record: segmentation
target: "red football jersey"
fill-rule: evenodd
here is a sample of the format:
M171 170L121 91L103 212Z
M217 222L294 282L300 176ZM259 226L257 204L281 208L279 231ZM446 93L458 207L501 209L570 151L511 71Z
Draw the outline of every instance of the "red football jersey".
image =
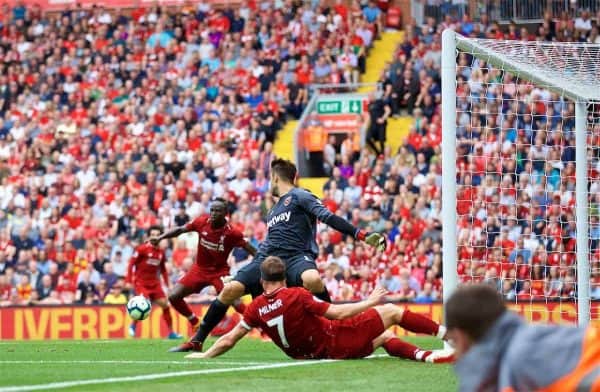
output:
M162 275L165 282L168 282L168 276L165 266L166 258L163 250L148 243L144 243L137 247L129 263L127 277L127 281L131 282L135 280L137 284L160 284L159 275Z
M212 228L209 216L201 216L186 225L187 230L198 232L198 247L197 251L196 262L201 269L210 273L220 272L224 270L228 271L229 267L227 263L227 258L234 247L243 247L247 244L241 232L232 228L228 222L224 227L217 229Z
M309 358L324 358L330 345L332 328L332 322L323 316L329 307L329 303L317 301L305 288L291 288L283 287L271 293L262 295L253 300L244 313L242 324L246 329L260 328L289 356L296 359Z

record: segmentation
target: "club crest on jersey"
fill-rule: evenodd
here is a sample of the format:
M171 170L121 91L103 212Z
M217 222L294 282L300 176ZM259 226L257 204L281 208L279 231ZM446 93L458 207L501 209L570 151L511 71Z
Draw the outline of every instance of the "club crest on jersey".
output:
M288 196L284 201L284 206L289 206L290 202L291 204L292 196Z

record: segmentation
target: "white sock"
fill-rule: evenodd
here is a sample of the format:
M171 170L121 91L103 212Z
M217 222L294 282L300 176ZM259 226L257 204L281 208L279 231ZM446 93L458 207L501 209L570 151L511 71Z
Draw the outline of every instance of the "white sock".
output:
M445 336L447 332L447 328L443 325L440 325L436 336L440 339L444 339Z
M431 351L425 350L417 350L417 353L416 351L415 356L416 360L421 361L426 361L427 357L431 354Z
M191 315L186 318L189 320L193 320L196 316L196 315L192 313Z

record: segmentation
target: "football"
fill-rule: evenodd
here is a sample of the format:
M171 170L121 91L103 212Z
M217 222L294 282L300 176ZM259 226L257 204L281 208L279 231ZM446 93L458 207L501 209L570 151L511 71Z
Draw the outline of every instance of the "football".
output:
M151 310L151 302L143 296L139 295L131 298L126 305L129 316L134 320L143 320L147 318L150 314Z

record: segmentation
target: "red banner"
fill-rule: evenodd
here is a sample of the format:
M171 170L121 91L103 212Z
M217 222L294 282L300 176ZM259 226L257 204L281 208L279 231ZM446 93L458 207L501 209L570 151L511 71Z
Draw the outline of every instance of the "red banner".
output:
M77 4L81 4L83 8L90 8L95 5L101 5L107 8L130 8L158 6L181 6L195 4L186 0L109 0L101 2L94 0L25 0L21 2L28 7L39 6L44 10L53 11L61 11L67 9L74 9ZM229 6L237 6L242 3L242 0L205 0L204 3ZM12 0L4 1L0 0L0 5L7 4L12 8L20 1Z
M55 307L16 307L0 308L0 340L81 339L118 339L128 337L127 330L131 321L126 312L124 306L59 306ZM575 323L577 319L577 309L574 303L534 303L511 305L509 307L522 315L529 321L552 323ZM149 319L138 323L138 336L144 338L164 338L168 332L164 324L161 310L154 310ZM442 320L442 304L437 304L399 304L399 306L407 306L410 310L427 316L438 322ZM191 334L189 322L182 316L173 317L175 330L188 336ZM207 305L191 305L196 314L201 315L207 310ZM598 303L592 303L592 319L597 319ZM396 326L393 330L399 335L410 334Z

